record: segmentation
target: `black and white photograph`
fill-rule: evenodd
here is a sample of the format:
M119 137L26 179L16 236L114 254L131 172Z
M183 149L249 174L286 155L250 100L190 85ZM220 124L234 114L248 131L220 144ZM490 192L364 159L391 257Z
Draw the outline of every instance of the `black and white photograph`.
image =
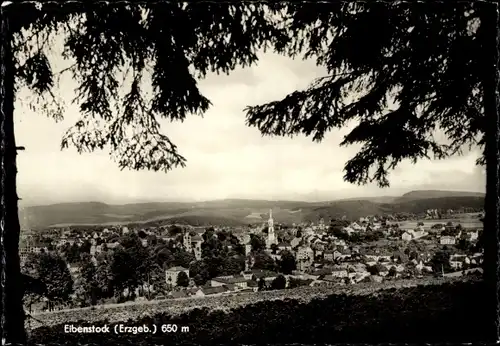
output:
M6 2L1 4L2 238L2 345L32 345L313 344L448 343L496 342L498 337L496 285L498 180L495 174L498 146L494 138L498 117L498 4L483 2L185 2Z

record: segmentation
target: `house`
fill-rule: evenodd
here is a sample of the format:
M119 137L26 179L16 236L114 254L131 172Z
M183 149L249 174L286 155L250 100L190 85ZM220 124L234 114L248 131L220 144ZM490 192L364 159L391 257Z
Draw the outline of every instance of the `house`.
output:
M240 290L242 289L238 286L233 284L227 284L223 286L226 290L226 293L232 293Z
M311 247L307 246L303 246L303 247L298 248L296 257L297 259L297 268L302 271L304 271L308 269L312 264L314 260L314 252Z
M120 244L119 242L115 241L116 242L107 243L107 248L109 249L113 249L119 246Z
M432 272L433 271L431 266L427 266L423 264L423 261L421 261L416 264L416 269L420 271L424 271L424 270L428 272Z
M358 231L358 232L363 230L363 227L358 224L359 223L353 222L350 226L350 228L354 231Z
M356 283L358 283L364 280L365 278L370 277L370 274L367 272L356 272L358 273L354 273L354 275L350 275L351 282Z
M326 287L327 286L333 285L341 283L343 277L336 276L332 275L327 275L322 278L322 281L326 283Z
M250 244L251 238L249 234L247 233L240 233L236 234L236 236L238 239L240 243L245 244Z
M291 248L295 248L299 246L301 242L301 238L297 237L295 237L295 238L291 240L290 245L293 247Z
M347 244L346 243L343 239L335 239L333 242L334 245L338 247L342 247L342 248L346 247Z
M450 260L450 266L454 269L462 269L463 265L463 261L459 260Z
M256 277L255 278L257 281L261 279L262 278L267 282L274 280L278 275L277 273L271 271L257 270L252 270L252 277Z
M68 264L67 267L68 268L70 273L72 276L76 276L80 271L81 268L77 265L74 265Z
M223 286L234 285L234 288L240 289L244 289L248 287L247 284L250 280L245 278L245 276L241 275L241 276L226 278L217 277L212 279L210 282L210 286L213 287L218 287Z
M248 256L250 253L252 249L252 248L250 243L246 243L248 244L245 244L245 256Z
M20 260L24 263L30 253L39 254L44 252L48 252L48 248L40 241L35 239L32 237L28 237L21 242L20 241L19 250Z
M247 288L241 290L241 291L246 290L251 290L253 292L257 292L258 290L258 282L252 280L248 280L247 283Z
M288 242L282 242L277 245L277 246L280 251L288 250L289 252L292 248L292 245Z
M221 287L227 284L227 279L218 277L217 277L210 280L210 287Z
M318 277L326 275L331 275L332 271L331 270L326 268L321 268L323 269L318 269L311 272L312 277L313 276Z
M333 258L334 260L341 259L345 256L343 254L342 252L338 250L334 250L333 253Z
M69 243L67 244L72 245L76 243L77 241L77 239L75 238L67 238L66 241L66 243Z
M191 237L191 242L192 250L194 253L196 260L201 260L202 256L202 250L201 246L203 242L203 238L199 235L197 234Z
M452 236L442 236L440 239L440 244L443 245L455 245L456 241L456 238Z
M413 233L413 238L416 239L418 239L427 236L428 234L427 232L422 229L424 228L418 228L420 229L416 229Z
M93 256L102 252L102 245L91 245L90 250L90 255L92 255Z
M334 252L330 250L328 250L324 252L324 260L329 261L333 261L334 259Z
M331 276L337 278L341 278L348 277L348 273L347 269L336 266L336 267L332 269Z
M376 266L378 270L380 276L387 276L389 271L389 268L388 270L387 266L379 264L376 264Z
M397 264L399 265L393 265L390 267L395 268L396 272L399 273L404 271L405 270L405 266L401 264Z
M382 251L378 253L378 261L381 262L390 262L391 260L392 255L388 252Z
M372 253L368 253L364 255L366 256L364 257L366 257L368 261L372 261L377 262L379 258L380 257L376 254Z
M396 262L404 263L408 262L409 258L405 253L400 251L397 251L393 254L392 259Z
M481 253L476 253L472 255L471 259L471 263L474 264L481 264L483 261L483 254Z
M479 236L479 232L476 230L477 231L472 231L468 233L469 239L471 241L475 241L477 240Z
M403 241L411 241L413 239L413 235L409 232L407 231L403 233L401 237Z
M169 284L173 286L177 286L177 282L178 276L181 272L184 272L189 278L189 269L183 268L185 267L175 266L177 267L173 267L166 270L166 280L167 284Z
M216 296L221 295L227 292L227 290L226 288L222 286L217 286L219 287L205 287L201 289L199 294L198 293L195 295L200 296Z

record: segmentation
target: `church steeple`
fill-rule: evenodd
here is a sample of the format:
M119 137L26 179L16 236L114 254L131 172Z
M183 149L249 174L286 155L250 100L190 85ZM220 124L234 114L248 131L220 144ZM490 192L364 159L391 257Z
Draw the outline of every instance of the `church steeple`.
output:
M272 215L272 209L270 209L268 224L268 229L267 246L269 249L272 244L276 244L277 242L276 237L274 231L274 221Z

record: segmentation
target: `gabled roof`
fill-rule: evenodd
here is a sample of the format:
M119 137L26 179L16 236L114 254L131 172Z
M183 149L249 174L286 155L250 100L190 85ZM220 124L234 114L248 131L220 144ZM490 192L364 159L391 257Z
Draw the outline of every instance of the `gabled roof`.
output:
M232 290L231 291L236 289L237 287L236 285L229 283L227 284L226 284L222 287L224 287L228 290Z
M221 286L217 287L212 287L202 288L201 290L205 295L209 295L213 294L222 293L226 292L227 290L225 287Z
M339 282L343 279L336 277L335 277L331 275L325 275L322 279L323 281L334 282Z
M332 270L326 269L319 269L315 271L311 274L315 276L328 275L332 273Z
M185 291L174 291L169 294L174 298L179 298L188 297L188 293Z
M262 278L273 277L277 276L278 274L274 272L268 271L259 270L255 271L252 270L252 274L258 279Z
M176 266L174 267L168 268L167 271L186 271L189 270L185 268L180 266Z
M258 283L256 281L252 280L248 280L247 282L247 286L250 287L258 287Z

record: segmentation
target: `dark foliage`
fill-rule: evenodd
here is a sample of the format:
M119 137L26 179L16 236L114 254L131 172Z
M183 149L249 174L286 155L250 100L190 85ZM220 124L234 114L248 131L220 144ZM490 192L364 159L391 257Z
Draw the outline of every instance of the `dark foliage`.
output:
M258 128L263 135L292 136L302 133L320 142L331 129L344 127L354 119L358 125L345 137L341 145L362 144L361 150L345 165L345 181L361 184L375 181L381 186L389 186L388 172L396 167L402 160L409 159L415 162L419 159L433 156L440 159L459 153L466 147L484 146L485 118L483 111L483 77L487 71L488 50L496 44L487 33L488 25L485 20L488 14L493 19L494 6L469 2L464 2L450 6L442 2L367 2L361 3L336 2L313 5L308 3L287 5L284 17L289 20L287 27L290 40L283 51L289 55L315 58L318 64L327 68L329 75L318 79L307 89L293 92L281 100L247 108L247 124ZM441 129L449 143L438 140L434 135L437 129ZM477 163L485 164L484 155Z
M27 87L38 95L38 108L57 120L63 119L64 106L51 91L61 73L69 72L79 84L74 101L79 104L82 117L63 137L62 147L75 146L80 153L107 149L121 168L159 170L167 171L178 166L185 166L185 159L166 135L160 132L158 117L182 121L190 114L204 114L212 103L199 92L196 79L203 79L209 72L228 73L238 66L249 66L257 61L256 50L272 43L281 46L286 36L265 10L264 5L196 3L188 4L163 2L154 4L106 3L87 5L72 3L64 6L45 4L37 11L32 3L21 6L11 6L10 13L23 19L26 31L15 25L13 46L16 57L16 88ZM54 72L45 54L55 36L67 33L64 45L64 58L74 59L74 63L65 71ZM152 98L148 100L141 86L147 73L151 73ZM123 96L119 91L121 86L125 86L127 91ZM121 71L126 77L123 81L117 76Z
M180 272L177 278L177 285L183 287L187 287L189 284L189 278L185 272Z
M32 257L31 256L32 263L28 264L28 266L33 268L34 275L37 280L33 283L39 282L43 286L37 285L39 287L44 287L43 293L45 297L54 302L63 302L68 301L70 293L73 293L73 280L66 263L63 258L57 255L48 253L42 253Z
M284 274L291 274L292 270L296 270L296 262L295 258L291 252L286 250L281 252L281 258L278 262L279 271Z

